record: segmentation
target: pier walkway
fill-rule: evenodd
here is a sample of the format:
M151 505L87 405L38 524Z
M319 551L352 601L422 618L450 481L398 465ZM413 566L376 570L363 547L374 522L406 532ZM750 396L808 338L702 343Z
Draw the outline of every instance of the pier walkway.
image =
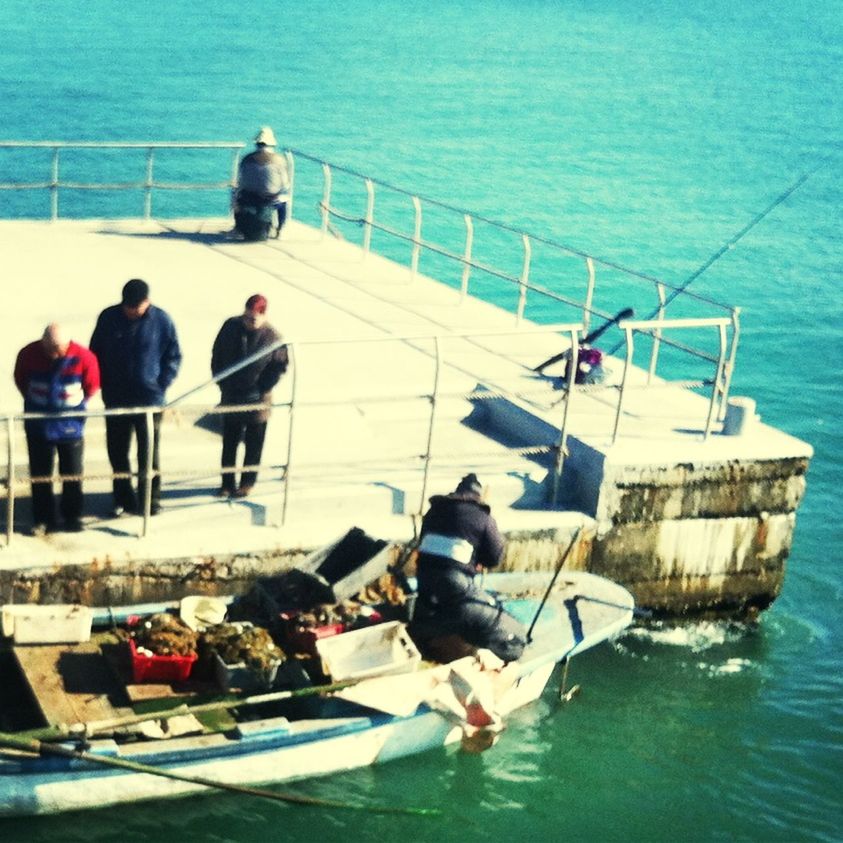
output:
M86 530L30 538L25 441L19 421L13 435L17 479L13 541L0 549L0 570L147 559L208 558L233 553L270 553L279 548L320 546L356 525L395 541L413 537L411 514L421 511L427 451L431 453L425 495L449 491L466 471L475 471L488 486L493 510L504 531L569 529L588 519L578 512L549 511L547 503L565 401L553 378L536 376L530 368L566 346L565 330L546 330L481 301L437 281L293 220L280 240L251 244L232 239L226 219L165 220L0 221L0 246L5 257L6 294L0 348L9 376L0 380L0 414L20 413L21 402L10 376L16 353L51 321L60 321L75 340L87 344L100 309L118 302L122 285L133 276L149 281L153 303L168 311L176 323L185 359L171 391L162 432L163 511L149 521L145 536L141 517L112 518L102 417L89 420L86 438ZM561 493L588 502L578 508L598 517L596 490L608 464L652 465L811 457L809 446L754 420L752 436L722 436L716 417L706 438L709 399L654 379L646 389L646 372L632 368L618 418L618 389L576 389L567 418L571 465ZM294 365L276 390L259 482L251 498L231 502L217 499L220 441L210 411L219 397L210 379L210 348L223 319L241 313L246 298L257 291L269 298L268 320L292 343ZM610 358L610 383L620 384L625 362ZM483 401L477 389L508 398Z

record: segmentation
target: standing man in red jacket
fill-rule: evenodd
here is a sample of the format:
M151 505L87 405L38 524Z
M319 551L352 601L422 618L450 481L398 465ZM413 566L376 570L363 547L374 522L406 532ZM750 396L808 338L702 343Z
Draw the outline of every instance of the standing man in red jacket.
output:
M14 380L24 399L24 411L35 413L61 413L73 410L85 410L88 401L100 388L100 376L97 358L90 350L66 338L60 326L54 323L47 326L41 339L26 345L18 354L14 371ZM33 535L40 536L57 529L52 477L56 453L63 481L60 507L64 529L74 533L82 530L83 496L82 488L84 416L62 416L54 418L25 420L25 425L31 478L49 478L32 482Z

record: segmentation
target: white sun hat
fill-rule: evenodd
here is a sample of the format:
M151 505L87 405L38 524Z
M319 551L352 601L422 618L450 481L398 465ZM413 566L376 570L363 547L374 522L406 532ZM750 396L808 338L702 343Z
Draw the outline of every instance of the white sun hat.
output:
M276 146L277 144L274 133L271 127L265 126L259 129L259 131L255 138L255 143L270 146Z

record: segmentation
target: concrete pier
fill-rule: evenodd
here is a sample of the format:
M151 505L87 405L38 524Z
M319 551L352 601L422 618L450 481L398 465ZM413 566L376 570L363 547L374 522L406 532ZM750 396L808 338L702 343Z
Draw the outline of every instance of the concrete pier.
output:
M99 603L234 590L260 572L287 565L356 525L399 546L409 541L426 496L451 490L462 474L475 470L489 489L489 502L509 541L505 568L552 569L576 529L581 537L569 564L614 578L631 589L639 603L671 616L713 610L741 614L767 606L779 592L812 450L810 446L747 415L725 435L718 420L705 438L708 399L635 370L617 417L617 392L623 361L610 358L607 385L576 390L567 401L552 378L538 378L530 368L560 349L564 339L446 285L292 220L280 241L246 245L229 237L229 220L0 222L7 291L0 347L10 377L0 380L0 414L13 415L22 408L10 376L16 353L51 321L63 322L75 340L86 344L100 309L117 302L126 279L142 276L151 286L152 300L175 318L185 359L169 398L162 434L163 512L145 524L139 517L112 519L102 418L90 418L86 438L86 530L79 534L26 535L29 522L26 452L21 423L7 424L2 436L4 477L10 453L14 463L14 532L0 550L0 602L75 600ZM256 291L269 297L268 318L292 344L294 365L276 391L259 484L251 498L234 502L218 500L220 442L210 411L219 398L210 380L210 347L223 319L241 312L246 298ZM563 416L568 435L558 508L548 504ZM0 529L7 531L8 505Z

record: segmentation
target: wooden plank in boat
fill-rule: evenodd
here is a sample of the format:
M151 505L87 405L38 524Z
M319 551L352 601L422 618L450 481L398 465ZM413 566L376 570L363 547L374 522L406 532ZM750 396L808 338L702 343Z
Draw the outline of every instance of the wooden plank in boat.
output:
M46 725L67 724L115 718L133 713L126 705L125 689L114 675L95 641L78 644L14 646L13 651Z

